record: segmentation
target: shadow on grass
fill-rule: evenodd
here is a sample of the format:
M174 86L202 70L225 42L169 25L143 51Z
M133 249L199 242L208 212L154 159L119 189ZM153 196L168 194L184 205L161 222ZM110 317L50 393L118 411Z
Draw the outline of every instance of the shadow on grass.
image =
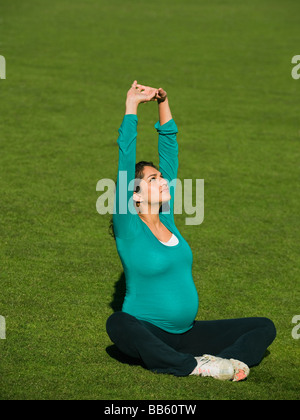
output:
M114 288L115 288L112 300L110 303L110 307L112 308L114 312L121 311L126 291L126 283L125 274L123 271L120 277L116 282Z

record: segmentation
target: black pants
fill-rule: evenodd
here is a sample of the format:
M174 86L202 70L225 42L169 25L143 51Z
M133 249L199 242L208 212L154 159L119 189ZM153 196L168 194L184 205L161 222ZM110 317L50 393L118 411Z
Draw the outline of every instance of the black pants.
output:
M204 354L208 354L229 359L233 358L246 363L249 367L259 364L269 346L275 338L276 330L272 321L267 318L254 317L250 318L233 319L210 321L195 321L192 329L182 334L172 334L161 329L148 322L138 320L134 317L124 312L116 312L109 317L106 326L108 335L112 341L118 347L120 351L134 358L141 359L149 370L158 373L166 373L178 376L187 376L193 371L197 364L194 356L200 356Z

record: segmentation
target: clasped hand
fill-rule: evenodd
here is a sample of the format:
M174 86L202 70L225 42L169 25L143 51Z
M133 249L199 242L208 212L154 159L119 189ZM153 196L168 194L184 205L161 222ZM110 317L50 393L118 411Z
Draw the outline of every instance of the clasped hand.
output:
M137 103L140 103L152 101L156 101L159 103L164 102L167 97L167 93L161 88L158 89L147 86L142 85L137 83L136 79L132 85L127 94L127 99L131 99L137 101Z

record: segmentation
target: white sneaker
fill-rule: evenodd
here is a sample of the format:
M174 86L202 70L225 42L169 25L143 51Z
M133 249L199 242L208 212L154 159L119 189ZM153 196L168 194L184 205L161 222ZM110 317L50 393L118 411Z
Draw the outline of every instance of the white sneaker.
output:
M229 380L233 379L235 372L233 365L230 360L210 355L205 354L205 355L199 357L195 357L198 363L195 369L190 375L196 375L205 377L208 376L221 380Z

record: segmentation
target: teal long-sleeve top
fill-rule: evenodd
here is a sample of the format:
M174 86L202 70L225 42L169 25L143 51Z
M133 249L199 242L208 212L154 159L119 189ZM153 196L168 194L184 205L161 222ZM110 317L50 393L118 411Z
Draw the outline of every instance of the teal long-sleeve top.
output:
M192 328L198 309L198 296L192 274L193 255L190 247L178 230L174 222L174 200L178 167L178 145L176 136L178 129L173 119L162 125L158 122L154 125L158 133L159 170L167 181L170 189L171 200L166 205L164 203L159 214L160 221L180 240L176 246L166 246L158 240L147 225L140 217L134 207L132 198L133 194L135 174L137 130L138 119L136 114L126 114L122 122L117 142L119 147L118 173L115 194L113 221L117 250L124 269L126 281L126 294L123 305L121 310L143 321L147 321L168 332L178 334L183 333Z

